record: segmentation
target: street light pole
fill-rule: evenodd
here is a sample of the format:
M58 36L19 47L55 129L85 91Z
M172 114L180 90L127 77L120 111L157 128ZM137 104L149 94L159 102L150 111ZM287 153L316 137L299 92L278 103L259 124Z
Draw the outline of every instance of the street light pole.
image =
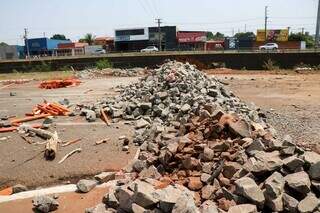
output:
M318 48L319 48L319 41L320 37L319 39L320 24L320 0L319 0L318 5L317 21L316 28L315 43L315 47Z
M161 23L162 23L160 18L159 18L157 19L156 19L158 26L158 32L159 46L159 51L163 50L162 49L162 43L161 39L162 41L161 34Z

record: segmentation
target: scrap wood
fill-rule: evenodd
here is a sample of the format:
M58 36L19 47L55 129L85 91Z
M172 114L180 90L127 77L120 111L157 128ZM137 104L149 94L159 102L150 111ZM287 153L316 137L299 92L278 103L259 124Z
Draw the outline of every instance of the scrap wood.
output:
M60 140L59 140L57 132L55 132L51 138L47 141L45 150L44 155L47 160L53 160L55 157L57 152L58 144L59 142L60 144Z
M66 159L75 153L79 153L83 150L80 148L78 148L74 150L65 155L58 163L59 164L63 163Z
M70 141L62 144L61 146L64 147L78 142L82 140L82 138L78 138L80 139L72 140Z
M77 86L82 82L78 79L74 79L75 78L71 79L59 80L54 80L44 81L40 83L39 88L46 89L54 89L68 87L73 86Z
M0 133L9 132L17 130L19 126L11 126L13 127L8 127L0 128ZM42 126L42 124L34 124L32 125L31 126L31 127L36 128L41 128Z
M35 120L44 118L50 116L50 114L41 114L39 115L29 116L24 118L16 119L11 120L11 123L21 123Z
M56 116L60 115L63 116L67 115L70 111L70 110L63 106L57 103L49 103L45 101L44 103L40 104L38 104L32 109L32 114L34 115L43 114L47 114L51 115ZM28 113L29 116L31 113Z
M95 145L99 145L107 142L111 139L109 138L105 138L107 139L103 139L101 140L96 142Z
M32 132L36 134L38 136L44 139L48 140L55 136L56 133L52 133L46 130L41 129L37 129L32 126L25 125L21 125L20 128L21 129L25 131L26 132Z
M101 114L101 117L104 122L109 126L110 126L110 119L109 121L108 117L104 111L102 107L100 110Z

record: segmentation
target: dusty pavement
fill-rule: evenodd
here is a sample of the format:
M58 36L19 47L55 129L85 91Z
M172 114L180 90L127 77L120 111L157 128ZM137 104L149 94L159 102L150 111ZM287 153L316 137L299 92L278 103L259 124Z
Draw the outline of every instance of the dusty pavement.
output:
M306 145L319 144L320 132L320 73L305 73L301 74L291 71L284 74L278 73L246 71L234 71L232 72L222 72L214 73L217 77L228 84L227 86L239 97L244 101L248 103L253 102L257 106L266 111L268 122L273 125L280 135L290 134L297 143ZM319 147L312 147L318 152L320 151Z
M44 145L30 145L19 136L16 132L8 133L1 133L0 138L7 136L11 136L10 140L0 140L0 189L20 183L30 187L49 185L59 182L68 181L75 182L74 178L98 173L101 171L117 170L126 165L135 154L136 148L132 145L130 149L130 153L122 152L118 137L124 135L130 136L134 131L130 126L121 123L113 124L109 127L99 119L93 123L88 123L84 118L76 116L77 117L58 117L55 121L56 125L51 129L57 131L60 138L64 141L74 140L79 138L83 139L79 142L69 146L60 148L54 161L46 161L41 152L44 148ZM113 78L109 79L86 80L84 83L77 87L65 88L53 90L45 90L37 88L38 82L31 82L19 85L14 85L0 90L0 115L14 115L19 117L23 117L25 113L29 112L36 103L42 103L44 99L50 102L57 101L68 98L72 104L85 103L92 103L105 96L113 95L116 93L111 89L116 85L133 81L137 78ZM69 152L80 147L83 152L75 154L69 158L62 164L58 164L58 161ZM111 139L109 143L95 146L95 142L107 138ZM38 142L42 141L35 136L32 140ZM16 93L16 96L9 96L10 91Z

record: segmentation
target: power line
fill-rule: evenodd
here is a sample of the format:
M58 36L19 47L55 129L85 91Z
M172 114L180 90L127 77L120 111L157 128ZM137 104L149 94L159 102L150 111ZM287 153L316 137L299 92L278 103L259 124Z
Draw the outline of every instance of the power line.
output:
M152 18L153 16L152 12L151 14L150 12L145 6L142 1L143 0L138 0L140 4L145 12L146 13L148 13Z

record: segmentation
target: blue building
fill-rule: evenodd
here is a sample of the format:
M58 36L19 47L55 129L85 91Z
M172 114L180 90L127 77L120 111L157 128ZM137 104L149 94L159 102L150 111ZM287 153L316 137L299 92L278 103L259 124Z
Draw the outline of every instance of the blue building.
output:
M25 40L25 50L27 53L27 48L29 48L29 51L30 55L52 55L54 51L54 49L57 49L59 43L71 43L71 41L69 40L62 40L50 39L43 37L45 38L37 38L29 39Z

